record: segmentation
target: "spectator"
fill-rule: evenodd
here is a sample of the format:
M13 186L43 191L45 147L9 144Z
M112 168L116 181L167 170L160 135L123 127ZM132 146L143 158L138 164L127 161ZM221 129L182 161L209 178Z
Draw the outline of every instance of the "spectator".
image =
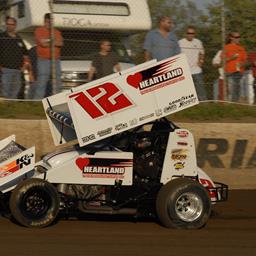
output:
M213 99L216 100L224 100L224 73L222 65L222 60L221 56L222 54L222 50L219 50L216 54L212 60L212 63L215 68L218 68L219 76L214 82L213 89Z
M254 97L254 104L256 104L256 52L250 52L248 57L249 63L251 67L252 73L254 79L253 81Z
M144 44L144 57L145 61L148 61L152 59L157 59L157 61L159 61L172 56L176 55L180 53L180 50L177 39L175 35L171 30L172 26L172 22L170 17L166 16L161 16L158 21L158 29L155 29L148 32L145 39Z
M207 100L206 91L204 85L203 79L202 68L204 61L205 54L204 52L204 48L202 43L199 39L195 38L196 32L194 27L192 26L188 26L186 32L186 37L180 40L179 41L179 45L181 49L181 53L182 51L187 57L191 72L193 80L199 100L201 101L203 100Z
M114 69L118 72L122 71L120 65L118 61L118 57L115 53L111 51L111 43L109 40L105 39L100 41L100 46L99 44L100 49L98 53L95 54L92 58L92 60L90 68L88 75L88 81L90 81L94 79L98 79L105 76L112 74L114 71Z
M30 68L30 64L26 47L22 39L17 35L16 30L16 26L17 22L15 18L11 17L6 17L6 31L0 34L0 50L1 48L0 57L0 63L2 75L1 77L2 83L2 93L4 97L9 98L17 98L20 90L22 86L22 71L27 68Z
M35 89L34 98L40 99L44 97L46 90L46 88L48 81L51 77L51 64L52 60L51 51L51 45L52 41L51 36L51 20L50 15L48 12L44 17L44 26L37 28L34 33L35 36L37 57L37 83ZM63 45L63 39L60 31L54 28L54 50L55 54L54 59L55 59L56 75L56 92L59 92L61 88L61 71L60 54L61 48Z
M245 49L240 44L240 34L237 32L231 32L229 35L229 42L224 46L224 50L222 54L222 59L224 60L225 64L225 69L224 69L226 74L228 86L228 92L229 96L228 99L234 101L238 101L240 96L240 82L245 69L246 62L247 58L247 55Z

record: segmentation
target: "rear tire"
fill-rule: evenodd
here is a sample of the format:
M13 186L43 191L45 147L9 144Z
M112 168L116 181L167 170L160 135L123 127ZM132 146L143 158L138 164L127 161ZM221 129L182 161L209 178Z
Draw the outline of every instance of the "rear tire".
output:
M10 200L10 207L11 213L15 220L22 225L28 227L35 227L40 228L45 227L49 225L53 222L57 215L59 211L59 207L60 201L59 195L56 189L53 185L46 181L41 179L27 179L16 186L11 195Z
M197 182L190 179L184 178L179 178L171 181L164 185L160 190L157 196L156 205L156 209L158 217L163 226L170 228L172 227L180 229L197 229L201 228L205 226L211 212L211 201L209 197L208 193L204 187Z

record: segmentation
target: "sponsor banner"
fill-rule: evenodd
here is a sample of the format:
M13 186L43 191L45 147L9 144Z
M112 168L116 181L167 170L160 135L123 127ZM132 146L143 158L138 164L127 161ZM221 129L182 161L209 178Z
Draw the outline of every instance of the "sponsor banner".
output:
M181 54L174 57L158 62L153 61L139 65L125 71L120 74L115 74L92 82L74 89L74 91L67 94L67 99L68 105L74 124L80 146L86 145L121 132L179 111L198 104L198 100L189 68L186 59L185 55Z

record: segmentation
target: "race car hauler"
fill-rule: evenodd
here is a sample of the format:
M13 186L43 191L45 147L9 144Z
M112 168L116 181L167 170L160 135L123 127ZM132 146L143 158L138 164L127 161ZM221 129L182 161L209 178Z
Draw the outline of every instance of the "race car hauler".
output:
M135 1L133 0L75 0L53 0L54 26L62 31L64 39L64 45L61 58L62 70L63 89L68 89L86 82L90 64L91 54L98 52L99 41L106 38L112 41L113 50L118 54L122 70L132 66L127 49L128 37L132 34L149 30L151 27L151 21L149 9L146 0ZM49 0L12 0L7 3L9 4L1 10L2 23L7 15L14 16L17 20L17 30L27 45L29 50L35 45L33 32L35 28L43 24L43 15L50 12Z

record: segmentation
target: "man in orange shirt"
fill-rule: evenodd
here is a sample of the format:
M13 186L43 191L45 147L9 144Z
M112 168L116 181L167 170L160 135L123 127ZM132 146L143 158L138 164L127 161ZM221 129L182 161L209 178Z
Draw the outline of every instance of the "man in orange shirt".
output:
M44 98L46 90L47 83L51 77L51 46L52 41L50 28L51 26L51 20L50 15L48 12L44 17L44 26L37 28L34 33L36 43L37 61L37 83L34 94L34 98L39 99ZM60 54L61 48L63 45L63 39L60 31L54 28L54 52L55 56L54 57L55 61L56 73L56 92L59 92L61 87L61 77Z
M229 38L230 42L224 46L224 50L222 56L223 60L225 63L225 72L227 77L228 85L229 96L229 100L236 101L240 100L239 99L240 93L240 82L244 71L247 58L247 55L245 50L240 44L240 34L237 32L231 32L229 36Z

